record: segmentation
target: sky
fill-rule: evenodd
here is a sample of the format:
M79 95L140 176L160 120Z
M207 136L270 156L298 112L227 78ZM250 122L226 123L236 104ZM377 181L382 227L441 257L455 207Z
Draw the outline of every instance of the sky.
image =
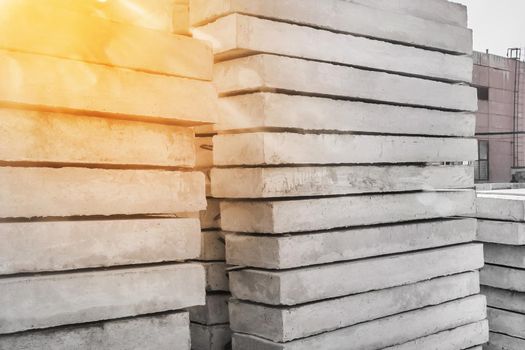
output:
M474 50L483 52L487 49L492 53L506 57L507 48L514 47L525 48L525 0L451 0L468 6L469 22L469 27L474 30Z

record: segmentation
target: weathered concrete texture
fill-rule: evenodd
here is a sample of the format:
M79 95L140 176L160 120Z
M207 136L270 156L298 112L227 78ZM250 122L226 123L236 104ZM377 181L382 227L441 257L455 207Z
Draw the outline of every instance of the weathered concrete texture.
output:
M195 137L196 163L196 167L200 169L204 169L209 168L213 166L213 146L212 137Z
M204 305L204 270L197 264L177 264L161 266L123 269L38 276L6 278L0 280L0 334L17 332L26 330L97 321L180 309L196 305Z
M216 166L254 165L323 164L415 163L457 161L471 161L477 158L477 143L476 139L458 138L435 138L367 135L313 134L255 132L251 133L218 135L213 137L213 159Z
M0 228L0 275L33 272L69 270L88 268L151 263L166 261L181 261L197 257L200 252L200 227L197 219L153 219L44 222L1 223Z
M484 285L497 288L520 292L525 292L525 270L486 264L480 273L481 279L481 284Z
M198 260L211 261L216 261L225 260L225 236L224 232L220 231L203 231L202 234L201 251Z
M315 303L311 303L289 308L278 308L238 301L232 301L230 305L231 327L234 332L250 334L277 342L285 342L326 332L399 313L439 304L479 293L479 278L477 273L470 272L465 274L451 276L409 285L354 295L338 299L332 299Z
M190 12L189 5L189 0L172 0L174 8L173 14L172 27L173 25L172 32L183 35L190 35L189 12Z
M139 349L144 350L190 350L190 336L188 314L184 312L167 314L109 321L82 325L77 327L57 328L39 331L33 331L9 335L0 336L0 350L69 350L73 349L84 350L100 350L104 349L121 350Z
M416 46L430 47L441 50L467 54L472 54L472 33L469 29L459 26L446 24L422 18L360 5L349 1L337 0L322 1L312 0L294 0L290 1L270 0L224 0L214 1L212 5L206 0L191 0L190 22L194 25L198 25L211 21L215 18L236 12L260 17L271 18L331 30L410 44ZM375 24L381 22L381 27ZM376 21L369 21L372 17Z
M212 325L228 323L229 319L228 303L231 296L229 293L210 293L206 295L206 304L202 306L196 306L189 309L190 315L190 321L205 325Z
M489 329L488 320L482 321L455 328L421 338L399 345L397 345L383 349L384 350L454 350L464 349L475 350L482 350L481 347L477 347L477 345L486 343L489 339Z
M348 344L352 344L353 348L363 350L374 350L406 342L454 328L480 321L486 318L485 300L483 296L478 295L459 300L448 302L440 305L400 314L368 322L307 338L279 344L256 337L234 333L233 338L233 350L245 349L256 350L293 350L312 349L335 350L348 350Z
M212 80L213 60L212 49L204 42L188 37L119 23L95 16L88 15L58 7L52 7L46 2L35 2L31 0L8 0L3 2L2 13L0 17L0 31L16 33L18 35L7 35L0 37L0 48L8 50L27 52L137 70L204 80ZM34 33L47 33L39 36Z
M202 264L205 270L206 276L206 291L210 292L225 291L229 291L229 280L228 273L226 269L227 267L224 262L206 262Z
M208 41L213 45L216 60L222 60L236 58L256 53L268 53L300 58L309 59L408 74L419 76L455 81L472 82L473 61L471 57L459 55L452 55L376 40L286 23L237 14L231 14L205 26L194 29L193 34L195 38Z
M367 166L283 167L255 168L216 168L211 171L211 189L213 197L224 198L260 198L321 196L389 192L396 192L439 189L456 189L473 187L473 172L471 166L393 166Z
M72 168L34 168L0 167L0 198L6 199L0 202L0 218L17 217L75 216L96 215L141 214L171 214L181 212L202 210L207 206L204 190L204 176L198 172L187 172L144 170L115 170Z
M317 233L280 236L259 236L235 234L229 234L226 238L226 251L228 264L273 269L284 269L378 256L470 242L475 240L476 221L472 219L464 219L382 226L369 227L346 230Z
M206 210L201 211L199 215L202 229L220 229L221 225L220 203L219 199L209 198L207 200L207 206Z
M471 113L455 113L421 108L405 107L383 104L373 104L354 101L348 101L317 97L268 93L253 93L221 98L218 103L219 113L218 124L214 126L217 131L244 129L268 128L277 129L285 128L318 131L367 132L399 134L461 136L473 136L475 128L475 116Z
M477 217L484 219L491 219L513 221L525 221L525 196L509 195L502 195L478 193L476 202L477 212Z
M521 292L515 292L503 289L495 288L487 286L481 286L481 293L487 297L487 304L492 307L516 312L525 314L525 293Z
M473 216L475 195L474 191L454 191L448 192L419 192L413 193L340 197L279 201L221 201L221 225L223 230L235 232L279 234L283 233L322 230L335 228L428 219L453 216Z
M206 326L194 323L191 323L190 330L191 330L192 350L222 350L227 349L227 345L231 344L231 331L228 324L222 325Z
M477 111L477 100L476 89L464 85L452 84L374 71L364 70L344 66L273 55L261 54L219 63L214 66L214 78L219 94L227 94L258 91L266 91L274 89L309 94L369 100L416 106L424 106L436 108L466 111Z
M0 145L0 161L11 162L35 162L71 164L122 165L178 167L193 167L195 162L194 132L189 128L133 121L111 119L12 109L0 109L0 137L3 141Z
M517 313L488 307L488 316L490 323L490 331L495 332L501 333L520 338L525 339L525 314Z
M331 298L409 284L442 276L450 275L478 269L483 267L482 244L469 244L424 251L362 260L280 271L271 271L247 269L230 272L231 288L232 295L238 299L273 305L294 305Z
M505 266L518 268L525 269L525 246L518 246L495 244L484 244L485 259L486 263Z
M511 245L525 245L525 223L484 220L478 220L477 240L489 243L497 243Z
M73 111L79 113L100 115L104 114L112 117L156 121L161 121L165 123L194 124L212 122L216 121L216 91L210 82L153 74L59 58L9 51L0 50L0 74L3 78L0 84L0 103L49 110Z
M520 350L525 349L525 339L513 337L499 333L491 332L490 335L490 340L488 344L485 348L485 350Z

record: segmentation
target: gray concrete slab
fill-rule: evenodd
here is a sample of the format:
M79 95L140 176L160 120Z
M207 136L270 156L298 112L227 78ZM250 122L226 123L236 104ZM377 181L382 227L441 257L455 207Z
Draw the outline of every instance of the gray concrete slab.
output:
M202 237L201 247L201 251L198 260L207 261L221 261L225 260L225 233L221 231L202 231L201 237Z
M222 350L227 349L227 347L231 342L231 331L228 324L222 325L206 326L194 323L190 324L192 350Z
M491 287L481 285L481 293L487 297L487 304L492 307L525 314L525 293L521 292L515 292L508 290Z
M317 233L280 236L272 236L233 234L228 234L226 238L227 250L227 263L233 265L246 266L270 269L285 269L340 261L351 260L432 248L475 241L476 219L460 219L371 227Z
M453 84L374 71L360 69L344 66L273 55L261 54L218 63L215 65L214 80L218 93L222 95L260 91L282 90L295 93L377 101L396 104L473 112L477 110L477 97L476 90L468 85ZM305 75L310 78L305 80Z
M488 344L485 348L485 350L521 350L525 348L525 339L521 338L513 337L503 334L492 332L490 334L490 340Z
M207 198L207 205L206 210L200 211L199 216L200 220L202 229L211 230L216 230L220 229L221 225L220 206L220 200L212 198Z
M478 228L477 239L480 241L489 243L495 243L511 245L525 245L525 223L497 221L478 219Z
M491 219L513 221L519 222L521 221L525 221L525 196L509 195L502 195L478 193L476 202L477 212L477 217L483 219Z
M505 266L518 268L525 269L525 246L518 246L486 243L484 246L484 251L485 259L486 263Z
M231 327L234 332L255 335L276 342L286 342L330 331L400 313L446 302L479 293L479 278L477 273L468 273L435 279L414 284L369 292L292 307L283 308L232 300L229 307L231 316Z
M55 328L47 330L33 331L0 336L0 350L69 350L73 349L84 350L99 350L103 349L120 350L140 349L145 350L190 350L190 335L188 314L184 312L133 318L85 324L77 327Z
M206 291L210 292L225 291L229 291L229 281L227 269L227 266L225 262L204 262L200 264L204 267L206 276Z
M182 309L192 306L204 304L204 270L197 264L176 264L160 266L107 270L47 275L6 278L0 279L0 334L11 333L34 329L82 323Z
M484 285L497 288L520 292L525 292L525 270L487 264L486 264L480 273L481 284Z
M212 325L228 323L229 319L228 303L231 296L229 293L221 293L208 293L206 296L206 304L201 306L196 306L189 309L191 321L197 323L204 325Z
M525 314L522 314L493 308L489 307L487 311L490 324L490 328L491 332L503 333L511 336L520 338L525 339Z
M70 221L48 222L8 222L0 224L0 275L49 271L55 271L152 263L167 261L181 261L196 258L200 252L200 229L198 219L165 218L145 219Z
M292 232L312 231L354 226L390 223L454 216L474 216L475 196L474 191L444 191L440 192L422 192L395 194L339 197L295 200L277 201L221 201L221 225L223 230L237 232L278 234Z
M404 254L347 262L280 271L272 271L249 269L230 271L230 285L233 298L271 305L294 305L370 291L409 284L434 278L478 269L483 266L482 245L478 244L462 245Z

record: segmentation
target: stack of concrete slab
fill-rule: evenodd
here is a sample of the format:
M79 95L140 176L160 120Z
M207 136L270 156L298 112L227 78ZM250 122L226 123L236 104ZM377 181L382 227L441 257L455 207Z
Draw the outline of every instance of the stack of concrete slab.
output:
M482 292L487 298L490 332L490 341L487 349L494 350L520 350L525 348L525 189L510 189L508 190L496 190L479 192L477 200L478 240L485 243L484 248L486 265L481 271Z
M453 218L474 213L473 169L460 163L477 159L473 112L477 109L476 90L468 86L472 75L471 32L466 27L466 8L443 0L416 2L411 1L279 0L191 0L190 11L193 35L213 43L216 61L214 79L220 95L218 133L213 139L214 168L211 173L212 197L221 198L220 211L221 227L226 233L226 262L239 267L229 273L232 296L229 306L234 349L280 350L311 349L477 349L489 339L484 296L480 296L478 270L483 264L482 245L474 244L476 220Z
M0 39L0 230L0 350L36 349L190 349L190 337L188 307L205 304L204 271L200 265L189 262L200 254L201 238L199 220L183 217L177 213L197 212L206 208L204 175L195 171L195 136L190 126L213 122L216 114L216 92L211 82L213 59L211 47L197 40L144 26L130 17L120 16L124 1L109 1L107 7L90 7L88 1L50 0L7 0L0 3L0 28L4 34ZM127 5L139 10L144 5L165 15L162 0L128 1Z

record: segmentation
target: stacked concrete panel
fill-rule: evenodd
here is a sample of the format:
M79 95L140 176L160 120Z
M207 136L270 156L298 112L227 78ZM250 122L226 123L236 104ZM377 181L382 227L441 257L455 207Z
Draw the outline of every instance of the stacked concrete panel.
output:
M490 333L490 340L487 349L494 350L516 350L525 348L525 204L525 189L499 189L488 191L479 191L477 201L478 233L478 240L484 243L485 266L481 271L482 292L487 298Z
M105 5L94 1L14 0L1 3L0 26L5 34L0 40L0 190L0 350L38 349L190 349L189 307L205 304L205 279L203 267L190 261L199 256L201 240L199 220L185 217L182 213L200 211L206 208L204 176L195 170L195 136L191 126L214 122L216 114L216 92L211 82L213 58L211 48L198 40L173 34L164 26L151 28L143 15L149 12L148 23L165 23L166 5L175 1L112 1ZM134 18L124 5L140 11ZM168 16L173 22L175 13L168 12Z
M190 9L193 36L212 42L216 59L214 78L220 95L218 133L213 139L214 168L211 172L211 195L220 199L221 229L226 232L226 263L238 266L229 273L232 298L229 305L234 350L357 349L477 349L489 339L484 297L479 294L478 269L483 266L482 246L474 242L476 220L454 218L474 213L473 170L461 162L476 160L475 122L476 90L468 86L472 75L471 32L465 27L466 8L440 0L432 1L433 10L428 10L425 3L376 1L256 0L191 0Z

